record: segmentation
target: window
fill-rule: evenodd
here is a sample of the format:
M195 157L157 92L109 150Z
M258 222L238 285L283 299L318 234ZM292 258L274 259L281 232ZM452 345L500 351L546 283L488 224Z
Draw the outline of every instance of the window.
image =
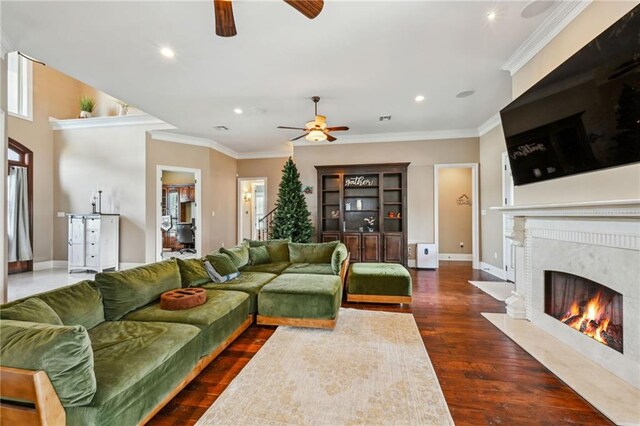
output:
M7 77L8 110L11 115L28 120L32 120L32 62L15 52L12 52L7 55L7 66L8 70Z

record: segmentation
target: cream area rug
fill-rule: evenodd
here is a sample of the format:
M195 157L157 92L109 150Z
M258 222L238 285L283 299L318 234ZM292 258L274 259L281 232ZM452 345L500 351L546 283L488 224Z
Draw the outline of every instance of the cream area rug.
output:
M508 282L480 281L468 281L468 282L481 290L491 296L495 299L500 301L504 301L511 296L512 291L515 291L515 287L514 283Z
M391 313L341 308L337 324L333 331L287 327L279 327L276 331L197 423L198 426L222 425L452 425L453 421L412 314Z

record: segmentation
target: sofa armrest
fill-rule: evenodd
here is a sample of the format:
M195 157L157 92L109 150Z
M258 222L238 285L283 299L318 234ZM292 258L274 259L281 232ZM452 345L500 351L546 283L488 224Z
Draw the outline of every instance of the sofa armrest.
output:
M346 288L346 281L350 260L350 252L347 252L347 256L345 260L343 262L341 267L340 274L341 281L343 285L343 288Z
M0 366L0 381L2 385L0 392L0 398L4 399L0 407L0 416L6 424L61 425L65 425L66 417L64 409L45 371L34 371ZM33 408L20 404L13 404L9 400L27 401L35 404Z

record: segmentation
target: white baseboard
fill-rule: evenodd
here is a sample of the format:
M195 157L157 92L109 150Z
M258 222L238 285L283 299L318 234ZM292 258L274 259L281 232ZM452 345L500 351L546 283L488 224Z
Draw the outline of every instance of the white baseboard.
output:
M473 259L473 255L471 254L449 253L439 253L438 256L439 261L472 261Z
M50 269L68 269L68 261L64 260L50 260L52 261L34 262L33 267L33 271L38 271ZM139 266L143 265L145 263L128 262L124 262L119 264L119 269L122 270L130 269Z
M411 268L416 268L416 260L414 259L409 259L407 263L408 267Z
M505 271L499 268L484 262L480 262L480 269L502 280L506 280L506 276Z

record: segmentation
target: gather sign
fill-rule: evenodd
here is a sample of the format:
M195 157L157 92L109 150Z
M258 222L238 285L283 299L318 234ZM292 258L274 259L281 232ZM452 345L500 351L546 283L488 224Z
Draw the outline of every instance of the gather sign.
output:
M345 178L345 184L344 182L345 187L362 187L375 186L375 181L372 179L368 179L363 176L358 176L354 177L351 177Z

